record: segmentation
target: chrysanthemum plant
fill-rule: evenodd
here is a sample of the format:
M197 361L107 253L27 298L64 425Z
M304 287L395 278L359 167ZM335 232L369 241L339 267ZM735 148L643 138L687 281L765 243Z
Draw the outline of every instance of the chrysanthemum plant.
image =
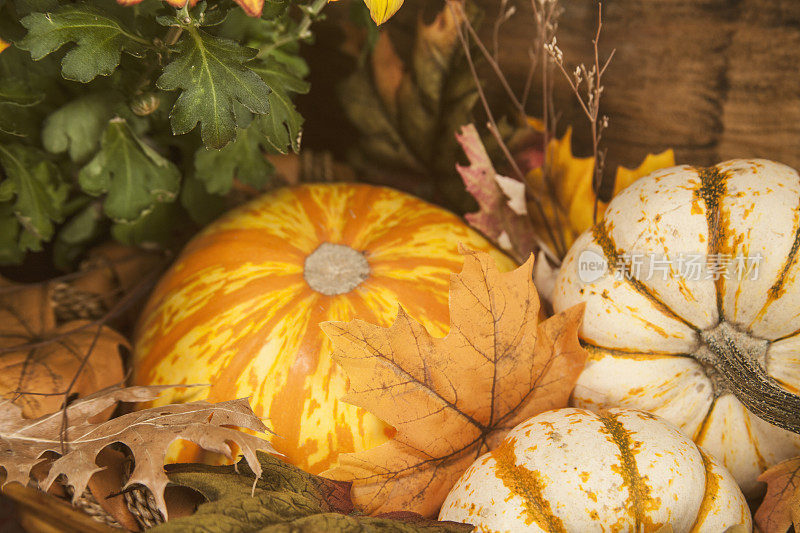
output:
M109 233L122 242L157 243L194 221L202 224L225 207L225 197L236 183L255 189L266 187L274 171L265 155L299 150L302 120L293 103L294 95L308 91L307 66L299 54L300 43L311 39L311 26L328 0L213 0L184 5L143 0L0 0L0 263L21 262L28 251L40 250L51 241L56 262L65 266L77 257L84 245Z

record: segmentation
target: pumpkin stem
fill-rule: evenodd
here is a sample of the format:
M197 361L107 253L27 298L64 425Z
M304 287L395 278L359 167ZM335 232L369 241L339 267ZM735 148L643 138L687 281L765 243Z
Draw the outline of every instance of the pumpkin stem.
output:
M764 340L754 338L724 322L715 328L701 333L706 348L697 353L697 359L711 366L724 385L724 389L730 392L756 416L774 425L796 433L800 433L800 397L785 390L775 379L768 375L764 367L764 357L768 343Z
M305 259L304 266L304 278L309 286L314 290L328 296L332 296L347 293L354 289L369 277L371 270L368 262L363 253L345 245L324 242Z

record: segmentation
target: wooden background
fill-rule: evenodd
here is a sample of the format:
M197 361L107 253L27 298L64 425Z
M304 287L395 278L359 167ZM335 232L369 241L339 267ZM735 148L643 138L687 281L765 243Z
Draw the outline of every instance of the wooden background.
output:
M612 120L605 136L610 164L637 165L646 153L674 147L678 162L709 164L736 157L766 157L800 168L800 0L607 0L603 6L604 31L601 40L601 53L607 55L613 47L617 51L606 76L602 110ZM343 38L335 24L348 15L345 1L329 9L329 21L320 26L318 43L310 50L313 90L301 106L308 117L307 142L339 151L355 134L333 106L333 87L355 64L336 55L336 50ZM593 0L561 0L564 11L557 36L567 63L591 62L591 41L596 28L597 3ZM504 27L501 36L502 64L516 89L522 86L527 67L527 51L531 43L531 0L513 0L519 11ZM429 16L444 4L437 0L408 0L397 16L385 25L402 52L409 48L416 18L422 12ZM588 153L588 127L565 83L560 78L555 93L556 106L562 114L559 130L574 124L578 151ZM487 37L499 5L499 0L476 0L485 13L481 32ZM501 105L501 94L495 85L488 88L495 102ZM538 116L538 94L533 93L531 113Z

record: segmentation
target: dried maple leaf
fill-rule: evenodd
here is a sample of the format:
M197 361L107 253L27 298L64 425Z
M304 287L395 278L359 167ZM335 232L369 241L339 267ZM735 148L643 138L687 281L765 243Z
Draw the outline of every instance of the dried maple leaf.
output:
M354 514L349 483L333 481L310 474L266 454L258 453L262 473L253 490L251 471L243 461L236 469L232 466L212 466L197 464L169 465L168 471L169 478L174 484L192 489L200 493L208 501L200 505L192 516L172 520L154 529L153 533L187 533L199 531L235 531L239 533L303 532L394 533L454 533L471 531L472 525L451 522L436 522L408 513L389 516L373 517Z
M597 197L593 188L594 166L593 157L580 158L573 155L571 145L572 133L570 128L561 139L553 139L549 142L546 157L549 168L549 185L545 180L542 167L535 168L527 174L526 179L531 196L536 196L542 202L544 214L547 220L543 220L539 211L529 204L529 210L534 230L554 250L559 250L562 256L579 235L593 225L595 201ZM649 154L638 168L630 169L621 166L616 169L613 196L639 178L659 169L675 165L674 152L670 149L658 154ZM561 232L559 244L553 243L553 238L546 230L547 224ZM597 217L600 218L608 204L601 201L597 205Z
M469 166L456 165L468 192L477 200L480 210L474 213L469 213L465 217L469 224L495 242L518 261L524 261L534 249L533 228L527 212L525 198L525 184L497 173L474 125L470 124L463 126L456 137L469 161Z
M755 522L763 533L786 533L793 524L796 531L800 531L800 456L777 464L760 475L758 480L767 483L767 492L764 499L755 515Z
M124 337L107 327L96 326L84 321L71 321L57 328L49 287L45 285L15 285L3 280L0 284L0 398L10 400L22 409L23 417L33 418L55 411L62 406L65 394L72 380L76 379L69 393L80 397L123 381L124 373L119 348L129 346Z
M488 254L462 250L466 258L462 272L450 278L450 331L445 338L435 338L401 309L393 325L387 329L358 320L347 323L331 322L320 325L333 342L333 357L349 376L350 389L344 401L365 408L398 430L393 440L367 451L340 456L339 464L322 475L335 479L353 482L353 501L369 514L395 510L409 510L428 516L435 514L457 479L478 456L498 444L512 427L545 410L565 406L587 356L576 337L583 310L579 305L538 324L539 299L531 279L533 259L510 273L500 273Z
M63 443L60 438L65 411L60 411L32 420L23 418L20 408L8 402L0 403L0 467L6 470L6 482L28 483L31 469L43 460L51 462L47 478L42 482L42 489L46 491L59 475L65 475L66 483L72 487L76 498L83 493L91 476L101 469L95 462L100 451L114 443L121 443L128 447L136 464L126 486L141 484L150 489L161 512L167 514L163 493L168 481L163 466L167 448L176 439L188 440L207 450L232 457L231 443L236 445L257 476L262 472L254 451L258 449L275 452L268 441L226 426L234 426L261 433L269 431L251 409L246 398L217 403L199 402L168 405L127 414L98 424L90 422L94 416L120 401L129 402L143 402L155 399L168 386L109 388L73 402L66 408L67 426L66 438ZM42 458L49 452L60 454L57 459Z

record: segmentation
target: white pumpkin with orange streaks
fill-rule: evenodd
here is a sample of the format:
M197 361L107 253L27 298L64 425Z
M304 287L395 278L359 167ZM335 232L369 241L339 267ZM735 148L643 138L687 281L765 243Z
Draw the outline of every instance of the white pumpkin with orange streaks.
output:
M701 450L673 425L649 413L625 409L613 409L599 413L581 409L567 408L542 413L515 427L498 447L477 459L450 491L438 518L472 524L483 533L496 532L654 532L669 525L675 533L719 533L732 526L743 525L748 532L752 526L750 512L745 499L729 472Z
M794 169L768 160L733 160L708 168L681 166L657 171L635 182L613 199L599 222L576 241L561 266L553 297L556 312L584 301L587 305L580 334L591 355L573 395L573 405L592 409L613 406L644 409L670 420L723 463L732 473L746 495L755 497L765 486L755 480L766 468L800 453L800 436L789 430L800 431L800 340L800 266L800 178ZM589 263L599 261L608 267L590 272Z
M339 400L346 390L346 378L330 359L330 342L317 325L324 321L346 321L357 317L387 327L396 315L398 304L434 334L445 334L449 325L448 292L450 274L460 271L463 260L457 244L490 252L503 270L512 269L515 264L450 212L395 190L365 185L338 184L305 186L274 191L227 214L195 237L156 287L142 315L135 339L135 384L209 383L211 387L178 389L159 398L161 403L182 402L204 398L217 401L249 396L256 413L269 419L268 423L278 436L272 443L294 463L315 473L329 468L338 453L358 451L384 443L393 430L369 413ZM196 460L197 448L187 446L172 456L172 460Z

